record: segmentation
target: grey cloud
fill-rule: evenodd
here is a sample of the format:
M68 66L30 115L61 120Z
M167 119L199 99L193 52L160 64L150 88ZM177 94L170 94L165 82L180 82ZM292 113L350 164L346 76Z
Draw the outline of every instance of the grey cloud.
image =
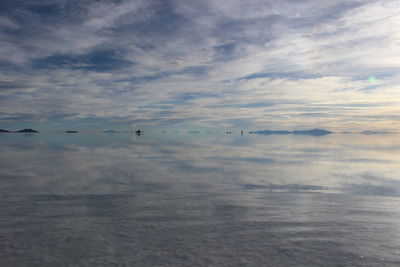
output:
M397 120L393 112L387 112L384 117L377 113L359 115L357 111L375 107L384 107L399 80L395 74L398 66L388 59L397 57L387 48L379 58L376 54L382 44L382 40L394 38L386 24L385 14L390 12L388 6L396 7L396 3L389 1L245 1L87 1L8 1L2 0L0 14L0 68L5 74L0 76L1 102L9 117L17 118L17 114L27 114L29 107L36 118L55 120L74 118L119 118L143 123L166 124L194 123L214 125L248 126L279 123L293 124L329 117L336 121L369 121L381 118ZM351 103L365 101L365 94L384 96L374 103ZM340 101L348 96L349 104L326 103L332 94ZM372 74L380 77L379 83L369 84L364 82ZM377 24L376 35L371 35L363 29ZM368 8L380 11L367 18ZM338 77L327 82L322 81L327 77ZM29 97L17 94L22 92L30 93ZM397 102L392 100L390 107L396 106ZM61 114L54 118L47 114Z
M0 119L2 121L31 121L40 120L40 116L39 116L32 114L27 113L23 114L17 114L1 112L0 115L1 116Z
M32 64L34 69L63 68L80 69L84 70L104 72L105 71L114 71L119 70L123 68L131 67L134 63L124 59L124 52L113 49L99 49L97 50L93 50L87 54L79 55L63 54L53 55L49 57L33 60Z
M318 191L323 190L328 188L326 188L321 186L309 185L296 184L276 185L265 185L249 184L245 184L244 187L245 189L252 190L256 189L275 190L295 191Z
M400 194L399 190L390 186L379 185L367 184L349 184L342 190L351 192L353 194L371 195L380 196L399 196Z
M1 81L0 79L0 91L9 90L22 89L29 88L33 87L31 85L24 83L26 82L10 81Z

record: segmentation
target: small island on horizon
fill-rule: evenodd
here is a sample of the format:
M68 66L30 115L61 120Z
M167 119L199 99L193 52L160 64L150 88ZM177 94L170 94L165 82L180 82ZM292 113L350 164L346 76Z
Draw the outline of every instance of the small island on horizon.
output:
M33 129L27 128L24 129L16 131L11 131L3 129L0 129L0 133L39 133L39 131Z
M32 129L25 128L25 129L17 131L15 132L18 133L39 133L39 131Z

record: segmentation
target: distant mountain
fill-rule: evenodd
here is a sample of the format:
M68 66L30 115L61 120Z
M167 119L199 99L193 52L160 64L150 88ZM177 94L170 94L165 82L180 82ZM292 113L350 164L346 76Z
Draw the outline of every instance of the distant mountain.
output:
M105 130L107 131L103 131L103 133L119 133L119 131L113 130Z
M12 132L4 129L0 129L0 133L9 133Z
M277 130L279 131L271 130L261 130L259 131L253 131L249 133L253 134L268 135L282 135L291 134L291 132L289 131L285 131Z
M310 130L297 130L293 131L275 130L265 130L255 131L251 131L250 134L270 135L288 135L286 134L303 135L320 136L327 135L333 133L333 132L327 130L321 129L312 129Z
M291 132L294 134L299 135L305 135L320 136L327 135L333 133L333 132L327 130L321 129L310 129L312 130L295 131Z
M73 130L70 130L66 131L66 133L78 133L78 131Z
M366 130L368 131L363 131L359 133L369 135L378 134L388 134L391 132L376 131L372 131Z
M25 129L17 131L15 132L20 133L38 133L40 132L33 129L29 129L25 128Z

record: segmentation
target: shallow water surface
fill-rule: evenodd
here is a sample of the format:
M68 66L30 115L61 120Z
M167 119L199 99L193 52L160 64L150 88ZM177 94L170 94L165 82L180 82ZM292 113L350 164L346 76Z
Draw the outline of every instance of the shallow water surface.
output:
M291 135L275 136L201 134L148 136L91 134L42 134L32 135L0 134L0 266L338 266L400 266L400 135L366 135L334 134L320 137Z

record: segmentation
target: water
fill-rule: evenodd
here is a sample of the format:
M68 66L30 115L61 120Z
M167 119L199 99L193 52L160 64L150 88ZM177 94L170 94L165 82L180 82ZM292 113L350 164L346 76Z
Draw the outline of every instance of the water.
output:
M287 135L275 136L205 134L151 135L107 134L40 134L34 135L0 134L0 266L400 266L400 135L368 135L334 134L320 137Z

